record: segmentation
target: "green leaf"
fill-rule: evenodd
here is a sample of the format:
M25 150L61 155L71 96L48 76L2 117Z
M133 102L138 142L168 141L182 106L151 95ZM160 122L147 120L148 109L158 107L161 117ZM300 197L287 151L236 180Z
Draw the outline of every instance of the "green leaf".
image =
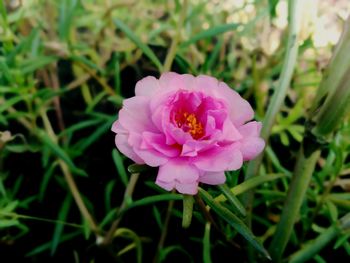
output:
M161 194L163 195L158 195L146 197L133 202L133 203L128 206L128 209L136 207L141 206L152 204L156 202L164 201L177 200L181 200L183 199L183 195L177 194Z
M271 19L276 17L276 8L279 1L280 0L268 0L269 7L270 19Z
M63 136L68 134L70 135L79 130L93 126L97 126L100 123L104 121L105 120L97 119L88 119L90 120L80 121L80 122L73 125L67 128L61 132L58 136L59 137L63 137Z
M186 261L183 262L193 262L193 260L191 260L191 255L184 249L179 245L175 245L173 246L169 246L164 248L160 250L159 255L159 261L157 262L171 262L171 260L169 261L166 260L170 253L175 252L180 252L188 257L189 261L184 260Z
M146 56L155 64L160 72L161 72L163 67L161 63L158 59L157 57L151 49L139 39L129 27L120 20L115 18L114 20L113 20L116 26L122 31L123 31L128 38L135 43L136 46L141 49Z
M84 64L88 67L94 70L98 73L102 75L105 75L105 70L87 58L83 56L72 55L70 58L74 61L80 62Z
M151 168L147 165L143 164L132 164L127 167L129 168L127 168L130 173L138 173L149 170Z
M218 185L218 187L230 203L232 206L233 210L241 216L245 217L246 215L246 211L245 209L238 198L232 193L229 187L225 184L221 185Z
M0 58L0 77L4 77L4 78L8 83L12 83L13 81L13 80L10 70L7 65L4 59L5 58Z
M270 174L258 176L252 178L247 180L240 184L232 188L231 187L231 192L236 196L256 187L259 185L269 181L271 181L287 176L284 174L277 173L279 174ZM226 197L222 194L214 199L216 200L214 201L220 202L225 201Z
M69 33L73 20L78 3L78 1L76 0L63 0L60 2L59 11L58 30L60 38L63 40L67 41L68 37L69 37Z
M303 262L307 262L311 259L323 248L336 237L339 233L339 228L335 225L333 225L321 233L317 238L310 241L299 250L293 254L291 256L288 262L293 263Z
M289 146L290 142L287 134L283 131L281 132L280 133L280 137L281 141L284 146Z
M117 169L118 173L123 184L126 186L128 185L128 178L127 173L124 166L123 162L122 157L116 149L113 149L112 153L112 157L115 165Z
M230 23L232 24L227 24L219 25L203 31L195 35L188 40L184 42L179 46L182 48L184 48L200 40L209 38L220 35L220 34L233 30L237 29L237 27L241 24L234 23Z
M96 141L111 128L112 124L115 121L114 116L113 118L109 118L109 120L103 124L101 125L89 136L80 140L76 145L74 145L75 150L82 154L88 147Z
M47 187L48 184L52 176L57 165L57 162L53 162L45 172L42 180L40 185L39 196L39 200L42 201L43 201L44 197Z
M50 241L39 246L35 248L29 252L24 256L28 257L31 257L35 255L43 252L50 249L51 247L51 239ZM60 244L64 242L72 239L82 234L81 233L80 229L79 231L75 231L75 232L63 235L61 237L59 241L59 245Z
M22 101L30 97L31 96L27 94L23 94L20 96L14 97L10 99L6 100L4 101L6 102L1 103L0 110L0 114L6 110L10 107L17 103Z
M183 211L182 226L183 228L187 228L190 226L192 218L193 210L194 199L192 195L184 195L183 198Z
M111 198L112 192L116 182L115 180L111 180L106 186L105 195L105 207L107 212L111 210Z
M154 205L152 208L154 217L156 221L160 231L161 230L162 230L164 226L163 226L161 213L160 213L158 208Z
M64 222L66 219L72 202L72 198L71 194L67 194L66 198L65 199L59 212L58 218L58 222L59 221L56 225L53 236L51 246L51 255L54 255L62 235L63 231L64 225L60 223L60 222Z
M141 263L142 261L142 245L140 237L133 231L129 229L125 228L118 228L114 234L114 237L121 237L133 240L134 241L137 252L136 254L137 260L138 263Z
M221 47L222 49L223 41L224 43L222 36L216 44L214 48L209 56L207 56L207 58L204 64L203 69L204 72L212 72L215 65L215 63L220 53Z
M16 201L9 202L5 207L1 208L1 212L10 213L11 213L15 210L19 203L19 201L18 200L14 200Z
M336 205L332 202L328 200L327 199L326 203L330 217L333 222L336 222L338 219L338 209Z
M52 63L56 61L57 61L58 58L54 56L37 56L39 57L35 57L27 59L21 64L21 68L20 69L22 74L27 74L31 73Z
M0 219L0 229L5 228L6 228L19 225L20 224L18 220L14 219Z
M333 247L333 249L337 249L345 244L350 237L350 233L346 234L344 234L339 237Z
M114 71L114 86L116 93L116 94L121 95L121 77L120 60L120 56L117 52L113 57Z
M0 1L0 12L1 16L5 23L7 23L7 14L6 10L5 1Z
M61 159L67 164L71 171L79 175L86 176L87 176L86 172L81 169L77 168L73 162L64 150L58 145L54 142L51 139L44 131L40 130L38 130L37 135L38 133L39 137L44 144L48 146L48 147L55 155Z
M199 188L199 193L200 195L204 200L218 215L230 225L238 232L255 248L260 252L268 259L270 259L269 253L267 251L250 230L240 219L229 210L225 207L216 202L210 194L203 190L204 189Z
M205 230L203 240L203 259L204 263L212 263L211 258L210 252L211 248L210 239L210 233L211 225L208 221L205 225Z

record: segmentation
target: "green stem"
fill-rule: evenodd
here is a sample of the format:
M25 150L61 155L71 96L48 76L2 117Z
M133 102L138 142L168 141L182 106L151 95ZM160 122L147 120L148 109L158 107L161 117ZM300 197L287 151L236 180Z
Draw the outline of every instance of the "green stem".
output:
M310 181L317 161L320 155L320 150L315 150L311 154L307 154L303 146L300 151L299 158L297 162L295 170L288 193L286 201L284 205L283 211L279 222L273 239L270 246L269 251L272 258L275 262L281 261L282 255L290 237L294 224L299 213L300 208L306 192L309 186Z
M289 28L288 39L286 49L286 53L278 85L275 90L265 116L261 133L261 137L266 141L268 141L271 131L277 115L283 103L287 93L288 87L289 87L296 63L298 52L298 37L300 26L301 14L300 9L303 1L298 0L289 0ZM259 168L263 157L261 153L257 158L249 163L245 178L246 180L258 175ZM244 196L244 203L248 212L247 223L251 224L251 215L254 193L252 190Z
M169 223L171 218L171 214L173 209L174 204L174 200L171 200L168 204L167 212L166 215L162 231L157 247L157 250L154 258L153 261L155 263L159 262L159 259L161 251L163 248L168 232Z
M128 184L125 191L123 200L121 205L119 209L118 210L118 217L112 224L110 228L101 243L103 245L109 245L112 243L114 235L117 229L122 218L123 212L127 209L131 202L130 202L137 182L139 178L139 173L133 173L131 176Z
M95 234L99 234L99 229L92 216L88 210L80 194L80 192L75 182L72 174L67 165L63 160L59 159L58 162L60 167L68 186L81 213L83 217L88 223L90 228ZM44 127L46 132L49 136L53 143L57 144L59 142L58 141L57 137L47 116L46 109L42 109L40 112L40 115L43 121Z
M180 15L179 21L177 24L176 32L170 47L167 55L165 61L163 68L163 72L167 72L170 71L171 67L172 64L175 57L179 41L181 36L181 32L186 16L188 4L188 0L184 0L184 1Z
M308 243L298 251L296 253L292 254L289 260L290 263L308 262L308 260L312 259L318 252L328 244L335 238L344 231L346 231L349 229L350 217L350 213L348 213L340 219L337 223L331 226L317 237L317 238L312 241Z
M320 235L314 240L303 248L291 256L289 263L296 263L307 262L307 261L312 259L315 254L316 254L331 241L339 234L340 230L338 226L334 225L329 228Z
M218 187L230 203L232 208L239 216L246 217L246 211L244 207L241 203L239 199L232 193L230 188L225 184L221 185L218 185Z
M324 98L315 99L313 107L313 112L306 124L306 129L303 142L287 197L282 213L281 219L277 226L276 233L270 245L270 252L273 259L277 262L281 260L285 248L287 244L303 200L314 170L316 162L320 155L321 146L325 143L328 138L336 129L339 123L341 123L349 110L350 92L349 86L350 84L350 62L346 59L349 54L348 49L350 46L350 19L347 20L348 26L346 27L342 37L333 56L332 61L338 61L341 66L346 68L339 68L338 64L331 63L329 66L320 86L320 92ZM340 70L343 74L338 74ZM329 79L333 80L330 83Z

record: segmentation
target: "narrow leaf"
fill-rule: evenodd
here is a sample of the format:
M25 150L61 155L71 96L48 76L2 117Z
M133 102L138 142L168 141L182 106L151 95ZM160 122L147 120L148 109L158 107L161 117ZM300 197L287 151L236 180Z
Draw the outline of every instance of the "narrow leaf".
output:
M116 167L121 180L124 185L127 186L128 182L128 178L127 173L124 166L122 158L118 151L115 148L112 152L112 156L114 163Z
M230 225L238 232L255 248L260 252L267 258L270 259L269 253L267 251L250 230L240 219L225 207L216 202L210 194L203 190L204 189L199 188L199 193L200 195L204 200L218 215Z
M197 42L198 41L204 39L213 37L232 30L237 29L237 27L241 24L234 23L230 23L232 24L227 24L219 25L203 31L195 35L191 38L185 42L180 45L181 48L187 47L187 46Z
M135 43L136 46L140 48L143 52L157 67L159 71L162 71L162 65L152 50L138 38L130 28L120 20L119 19L115 19L113 20L116 26L122 31L123 31L128 38Z
M57 223L55 228L52 240L51 247L51 255L53 255L54 254L56 250L62 235L63 231L64 225L60 223ZM59 212L58 219L59 222L65 221L67 217L72 201L72 196L69 194L68 194L63 202L62 206Z
M245 209L238 198L232 193L229 187L225 184L221 185L218 185L218 187L230 203L235 212L236 212L241 216L245 217L246 215L246 211Z
M211 225L208 221L205 225L205 230L203 240L203 259L204 263L212 263L211 258L210 252L211 248L210 239L210 233Z
M192 218L193 210L193 206L194 200L193 196L189 195L184 195L183 202L183 211L182 226L183 228L187 228L190 226Z
M87 176L87 174L81 169L77 168L73 162L64 150L58 145L51 140L46 133L42 131L38 131L37 133L44 144L48 146L53 153L58 157L62 159L68 166L71 170L73 172L80 175Z
M138 173L149 170L151 168L147 165L139 164L131 164L133 165L129 165L128 168L127 168L130 173Z
M263 175L251 178L236 186L232 188L231 187L231 192L236 196L256 187L259 185L269 181L272 181L283 177L287 175L283 174L266 174L268 175ZM222 194L215 198L216 203L217 202L221 202L226 200L226 197Z

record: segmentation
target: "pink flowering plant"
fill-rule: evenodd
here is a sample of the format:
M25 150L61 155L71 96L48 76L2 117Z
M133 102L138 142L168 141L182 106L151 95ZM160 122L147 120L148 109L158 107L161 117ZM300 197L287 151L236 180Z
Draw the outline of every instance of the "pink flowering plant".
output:
M195 1L183 0L163 1L109 0L9 1L0 1L0 262L71 262L74 256L74 262L184 262L277 262L350 262L350 22L348 1L281 1ZM325 30L304 30L317 26L320 21L327 21ZM333 46L338 35L338 44Z
M149 76L139 81L136 85L134 97L124 100L123 106L119 113L119 117L112 127L112 131L116 133L115 142L118 149L137 164L144 164L154 167L159 167L156 184L168 191L176 189L179 193L193 195L197 194L199 183L214 185L224 184L226 180L225 171L236 170L240 169L245 161L253 159L263 150L265 143L259 136L262 123L252 120L254 116L254 111L248 102L226 84L210 76L201 75L196 77L188 74L180 74L169 72L161 75L159 79Z

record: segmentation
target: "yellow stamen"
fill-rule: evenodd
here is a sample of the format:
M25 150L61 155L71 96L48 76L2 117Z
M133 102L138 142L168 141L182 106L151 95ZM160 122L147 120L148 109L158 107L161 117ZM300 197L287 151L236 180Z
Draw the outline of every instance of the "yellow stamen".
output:
M203 133L203 128L201 123L199 122L194 114L189 114L189 116L187 112L187 114L184 114L184 116L186 119L187 124L190 129L189 132L192 136L194 138L199 138Z
M194 113L189 114L188 112L180 112L175 116L175 120L178 127L181 128L190 133L193 138L196 139L200 138L203 134L204 133L202 124L198 121Z

